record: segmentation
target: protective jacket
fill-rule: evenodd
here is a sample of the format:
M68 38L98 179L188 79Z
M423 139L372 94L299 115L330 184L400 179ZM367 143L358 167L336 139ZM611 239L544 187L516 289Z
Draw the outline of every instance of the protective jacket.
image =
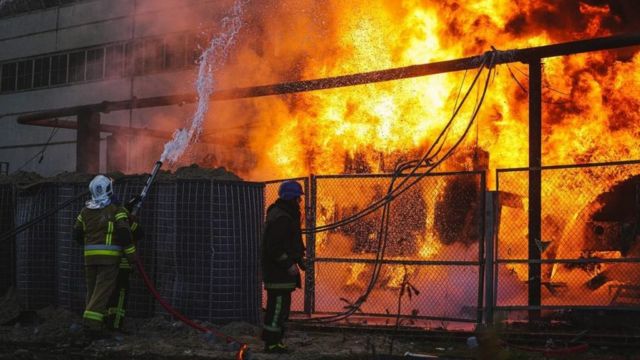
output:
M126 212L127 210L129 224L131 233L131 241L134 246L138 246L138 242L144 237L144 231L140 225L138 221L136 216L131 214L129 210L125 207ZM120 269L127 269L132 270L132 264L127 257L122 257L120 264Z
M111 204L103 208L95 209L83 208L78 216L74 226L74 238L79 244L84 246L85 265L103 265L116 264L120 263L123 254L132 263L136 250L135 245L132 243L131 232L129 224L128 213L124 207L115 204Z
M300 275L290 276L287 271L293 264L298 264L302 267L304 266L302 262L305 249L302 239L299 205L294 201L279 199L268 208L263 237L262 259L263 275L264 284L266 289L293 289L301 287Z

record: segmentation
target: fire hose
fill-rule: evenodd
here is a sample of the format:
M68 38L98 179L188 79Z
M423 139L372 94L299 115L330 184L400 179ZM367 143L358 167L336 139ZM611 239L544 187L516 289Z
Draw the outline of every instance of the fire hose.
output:
M224 338L229 346L232 348L238 346L239 348L236 354L235 360L244 360L248 349L248 345L239 341L232 337L224 334L212 328L209 328L198 324L181 313L174 308L166 301L160 295L147 274L140 260L136 257L136 264L138 271L142 278L144 283L153 296L166 311L185 324L199 331L206 333L210 333L220 338Z
M164 299L160 295L145 270L141 260L136 256L136 266L141 276L146 287L163 308L174 317L192 328L204 333L210 333L220 338L224 338L230 348L234 350L234 347L238 347L235 357L236 360L244 360L248 352L248 345L239 341L238 340L215 329L198 324L181 313L174 308ZM156 177L159 170L162 165L162 161L157 161L138 199L131 212L134 216L137 214L148 192Z

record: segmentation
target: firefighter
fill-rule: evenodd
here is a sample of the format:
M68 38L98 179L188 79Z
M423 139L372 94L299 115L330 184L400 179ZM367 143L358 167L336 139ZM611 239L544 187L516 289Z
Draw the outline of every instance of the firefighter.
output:
M296 181L285 181L280 185L278 193L279 197L267 210L265 228L263 236L262 261L264 286L267 293L267 304L262 335L262 339L265 343L265 352L274 353L285 353L289 351L282 341L285 332L284 323L288 320L291 301L291 293L297 288L301 287L300 269L305 271L304 254L305 248L302 241L301 228L301 214L300 205L303 192L302 187Z
M130 288L130 275L133 269L132 265L126 257L122 257L119 264L119 270L114 291L111 295L108 305L107 314L105 317L105 324L108 329L123 333L126 333L123 328ZM143 238L144 234L136 216L130 213L134 206L140 201L140 197L136 196L127 203L124 207L127 212L132 238L132 242L136 247L139 241Z
M135 246L132 242L128 214L125 208L112 202L113 186L111 178L98 174L89 184L91 200L87 201L77 218L74 226L73 235L75 241L84 246L84 253L87 293L85 310L83 314L83 321L87 335L91 337L100 337L104 335L104 320L109 299L115 288L121 260L123 253L131 265L135 262Z

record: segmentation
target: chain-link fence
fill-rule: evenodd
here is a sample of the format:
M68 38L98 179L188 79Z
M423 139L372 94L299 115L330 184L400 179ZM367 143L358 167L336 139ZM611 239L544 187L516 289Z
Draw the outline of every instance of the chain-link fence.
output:
M640 305L640 161L567 166L544 167L540 170L541 184L540 221L541 237L529 239L529 220L538 218L529 216L529 169L506 169L497 171L498 197L497 207L496 278L496 310L525 310L571 308L627 308ZM529 248L530 242L535 247L532 254Z
M359 314L377 317L394 317L477 322L482 306L483 273L481 261L483 257L484 199L485 178L482 172L430 174L391 202L388 229L381 229L381 208L355 221L328 231L306 235L308 261L304 291L294 293L293 311L303 311L310 314L334 314L342 312L366 292L368 299L361 308ZM331 224L354 215L385 196L392 177L388 175L337 175L333 176L313 176L308 179L295 179L305 186L305 224L307 228ZM277 197L277 188L281 181L267 183L265 200L271 201ZM374 275L377 254L382 252L384 248L380 271ZM388 235L384 244L378 240L382 230ZM373 280L371 291L366 290Z

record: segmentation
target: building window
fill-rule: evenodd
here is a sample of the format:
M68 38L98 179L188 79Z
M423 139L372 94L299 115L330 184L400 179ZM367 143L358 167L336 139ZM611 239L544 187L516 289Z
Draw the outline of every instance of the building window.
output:
M0 90L3 92L10 91L15 91L16 87L16 80L17 78L16 73L17 67L17 63L7 63L2 65L1 72Z
M85 77L85 66L86 62L85 53L83 50L78 52L74 52L69 55L69 82L75 82L84 81Z
M67 83L67 60L68 58L66 53L61 55L56 55L51 57L51 76L50 81L51 85L63 84Z
M171 70L183 68L185 65L185 42L186 40L184 35L179 35L168 37L165 41L165 53L164 68Z
M45 87L49 85L50 66L50 62L51 58L47 56L46 58L42 58L34 60L34 81L33 85L35 88L40 87Z
M177 70L189 68L197 63L203 48L208 44L207 36L201 33L197 34L182 33L168 35L164 37L143 39L86 50L76 50L72 52L5 63L0 65L0 91L5 92L35 88L40 88L78 82L118 78L125 76L134 76L154 73L166 70Z
M103 78L104 58L104 48L97 49L87 50L86 80L98 80Z
M105 74L105 78L116 78L124 76L124 65L125 61L123 45L121 44L106 47L106 59Z
M149 39L144 42L144 73L153 73L162 70L164 57L164 53L163 44L162 40L158 39Z
M17 79L17 90L23 90L28 89L32 87L33 75L33 60L27 60L25 61L18 62Z

